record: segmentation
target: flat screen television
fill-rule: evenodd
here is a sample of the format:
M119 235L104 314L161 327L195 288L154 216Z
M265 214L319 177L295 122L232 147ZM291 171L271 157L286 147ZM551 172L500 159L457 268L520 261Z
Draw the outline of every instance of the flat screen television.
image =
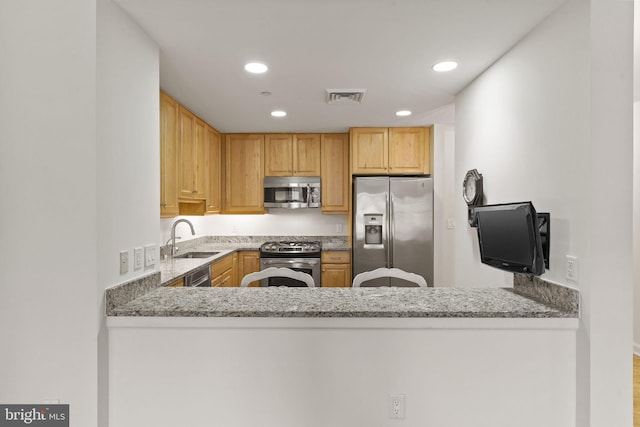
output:
M537 212L531 202L521 202L504 204L480 206L473 209L474 222L477 227L481 262L499 269L531 275L542 275L545 271L545 264L542 240L539 228L539 220ZM548 243L548 233L545 236Z

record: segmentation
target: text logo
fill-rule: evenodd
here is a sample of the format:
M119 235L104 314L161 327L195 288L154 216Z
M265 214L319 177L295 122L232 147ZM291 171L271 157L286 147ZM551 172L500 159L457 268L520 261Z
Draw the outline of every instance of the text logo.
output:
M69 427L69 405L0 405L0 427L32 426L35 427Z

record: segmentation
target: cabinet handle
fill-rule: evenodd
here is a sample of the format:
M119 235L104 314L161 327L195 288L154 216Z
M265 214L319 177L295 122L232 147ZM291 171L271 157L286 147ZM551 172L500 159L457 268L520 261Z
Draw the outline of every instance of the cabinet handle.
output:
M160 205L161 207L165 207L168 205L164 202L161 202Z

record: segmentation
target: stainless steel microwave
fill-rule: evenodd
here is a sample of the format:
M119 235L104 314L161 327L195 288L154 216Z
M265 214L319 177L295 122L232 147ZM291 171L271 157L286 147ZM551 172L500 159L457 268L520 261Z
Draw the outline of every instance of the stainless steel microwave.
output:
M316 208L321 207L320 177L273 177L269 176L264 178L264 207L271 208L287 208L291 209L300 208Z

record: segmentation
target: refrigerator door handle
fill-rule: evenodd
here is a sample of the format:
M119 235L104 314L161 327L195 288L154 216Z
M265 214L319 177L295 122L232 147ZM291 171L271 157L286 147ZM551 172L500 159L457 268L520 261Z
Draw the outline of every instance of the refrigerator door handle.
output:
M387 193L387 212L389 220L388 223L388 240L387 244L388 248L387 254L387 268L391 268L394 267L393 262L394 250L395 236L395 232L394 205L394 201L393 194Z

